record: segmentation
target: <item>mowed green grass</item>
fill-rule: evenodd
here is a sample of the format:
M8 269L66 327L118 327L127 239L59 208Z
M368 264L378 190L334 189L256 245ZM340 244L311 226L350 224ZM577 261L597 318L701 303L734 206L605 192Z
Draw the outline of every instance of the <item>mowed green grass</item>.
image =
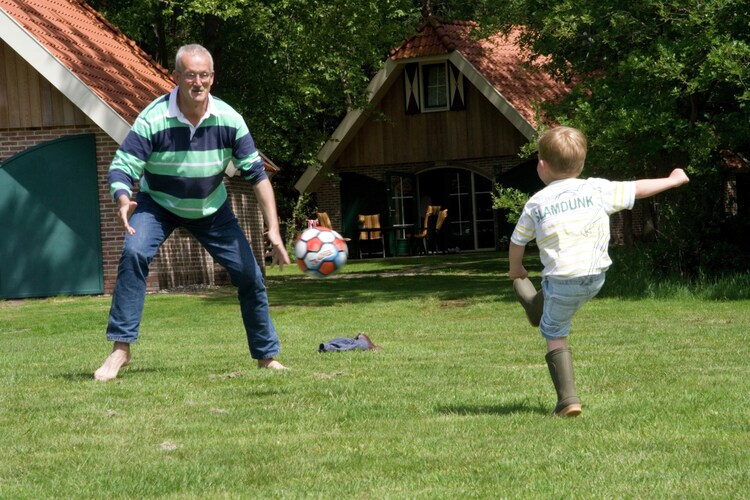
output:
M507 257L503 252L433 257L353 261L337 279L306 279L294 267L267 273L272 314L284 347L280 360L292 369L282 373L260 370L251 362L233 288L224 288L191 294L150 294L132 364L112 383L96 383L91 376L112 347L103 337L110 297L89 297L0 302L0 498L310 498L531 498L572 496L586 498L748 498L750 489L750 299L716 300L705 294L686 285L649 284L647 298L627 290L615 266L603 293L576 315L570 340L584 414L575 420L550 417L555 395L544 360L544 344L537 330L529 326L506 277ZM365 331L383 351L317 354L317 345L334 337L350 337Z

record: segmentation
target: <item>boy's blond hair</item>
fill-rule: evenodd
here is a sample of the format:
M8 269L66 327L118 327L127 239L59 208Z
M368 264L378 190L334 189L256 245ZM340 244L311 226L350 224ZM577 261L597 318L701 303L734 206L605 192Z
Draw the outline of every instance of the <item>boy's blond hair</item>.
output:
M587 149L587 139L583 132L572 127L560 126L547 130L538 140L538 157L547 163L550 169L559 174L580 174L584 165Z

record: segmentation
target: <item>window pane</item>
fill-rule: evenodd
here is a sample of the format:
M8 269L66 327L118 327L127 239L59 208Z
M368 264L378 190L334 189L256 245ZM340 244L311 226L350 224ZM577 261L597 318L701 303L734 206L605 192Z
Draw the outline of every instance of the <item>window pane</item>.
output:
M423 66L423 73L425 84L424 90L425 100L425 108L436 108L447 107L448 99L448 92L446 72L446 67L445 63Z
M415 209L414 188L414 178L407 176L394 175L390 178L391 186L391 206L390 223L395 227L410 224L412 223L412 215ZM406 238L407 229L400 229L394 232L397 238Z
M477 192L475 195L476 212L476 216L477 220L492 220L493 218L492 199L490 193L481 193Z

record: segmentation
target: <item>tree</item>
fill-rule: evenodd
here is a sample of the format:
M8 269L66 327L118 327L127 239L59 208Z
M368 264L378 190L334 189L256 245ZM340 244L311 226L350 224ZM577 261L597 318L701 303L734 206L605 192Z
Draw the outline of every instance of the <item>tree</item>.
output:
M724 189L719 151L729 150L750 156L750 134L746 133L750 117L750 5L746 0L641 0L629 2L610 0L514 0L507 2L488 0L476 7L490 29L521 25L527 27L523 43L532 54L547 57L545 67L560 78L577 83L574 91L560 105L545 107L550 119L581 128L587 133L590 145L586 175L604 175L622 179L666 174L674 166L688 167L692 179L690 188L660 197L660 202L683 198L679 206L669 205L659 212L658 227L665 241L662 259L681 271L694 272L699 268L721 267L727 261L726 252L747 252L747 242L737 237L748 232L724 211ZM717 239L729 246L717 252Z
M296 199L293 184L349 109L365 106L365 87L394 46L418 27L426 13L456 19L476 19L487 33L521 24L527 31L522 41L531 57L544 56L545 67L559 78L577 83L574 91L557 106L543 105L549 119L581 128L588 134L590 147L586 174L623 179L664 174L674 166L687 166L693 179L689 188L659 196L658 202L684 197L679 210L672 205L657 212L662 239L677 238L665 248L682 248L679 262L694 270L704 265L708 255L724 261L712 248L718 237L730 245L745 244L732 236L750 233L750 226L743 231L724 211L720 150L731 150L750 158L750 135L746 132L750 111L750 3L745 0L553 0L91 0L91 4L166 66L179 44L201 42L214 53L217 69L214 92L236 106L245 117L259 147L284 169L277 180L282 215L292 214ZM678 261L666 250L662 259Z
M276 181L280 212L284 218L290 217L296 203L297 194L292 187L300 175L315 158L317 151L349 109L365 106L365 88L393 47L420 24L422 0L212 0L92 0L90 4L165 66L172 68L175 50L182 44L196 42L206 46L214 56L216 75L213 93L229 102L243 114L259 148L283 169Z

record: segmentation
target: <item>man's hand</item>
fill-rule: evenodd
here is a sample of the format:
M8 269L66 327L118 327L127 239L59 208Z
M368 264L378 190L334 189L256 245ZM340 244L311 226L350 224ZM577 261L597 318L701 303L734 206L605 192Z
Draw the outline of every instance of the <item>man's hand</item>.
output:
M266 254L271 257L271 261L270 268L277 264L279 265L279 271L283 270L283 266L291 263L283 241L278 230L269 230L267 237L271 249Z
M121 195L118 200L119 206L119 210L118 208L120 218L126 231L131 235L135 234L135 229L129 225L129 219L133 212L137 206L136 202L131 200L125 195Z

